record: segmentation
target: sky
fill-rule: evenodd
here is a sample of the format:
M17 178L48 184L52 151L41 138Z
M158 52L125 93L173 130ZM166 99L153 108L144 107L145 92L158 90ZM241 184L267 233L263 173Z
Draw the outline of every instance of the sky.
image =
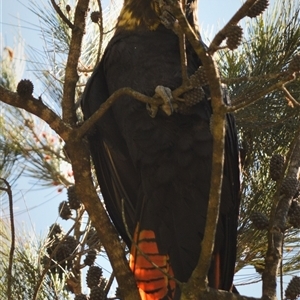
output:
M24 177L14 185L14 207L16 214L16 222L18 227L37 235L38 236L44 236L47 232L49 225L55 222L60 222L63 226L68 227L68 222L58 218L58 205L61 201L66 200L66 191L59 192L56 187L50 188L46 190L39 186L35 179ZM43 44L39 30L39 21L37 16L27 8L30 6L31 0L25 0L21 1L15 0L0 0L0 31L2 40L0 52L6 46L13 47L19 34L25 40L25 48L29 46L41 50ZM241 0L200 0L199 7L199 22L202 29L208 36L209 39L227 22L236 10L240 7ZM257 297L261 297L261 283L242 286L238 286L240 293L245 295ZM256 272L252 269L248 267L236 275L236 282L247 281L247 278ZM46 2L51 0L39 0L40 4ZM26 79L30 74L28 71L24 75Z

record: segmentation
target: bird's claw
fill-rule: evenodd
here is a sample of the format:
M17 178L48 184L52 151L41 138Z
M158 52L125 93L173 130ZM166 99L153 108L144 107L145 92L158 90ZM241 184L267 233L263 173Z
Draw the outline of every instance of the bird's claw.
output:
M152 105L154 104L147 103L146 106L146 108L150 117L155 118L156 115L158 111L158 106L156 105Z
M173 112L174 110L172 104L173 96L170 88L162 86L157 86L155 90L156 94L157 95L162 99L164 103L161 107L161 108L169 117Z
M163 100L163 104L159 107L166 113L166 115L170 116L173 113L174 109L172 105L173 96L170 88L162 86L157 86L155 89L155 93L154 98L160 98ZM146 107L149 114L152 118L154 118L158 112L159 106L148 103Z

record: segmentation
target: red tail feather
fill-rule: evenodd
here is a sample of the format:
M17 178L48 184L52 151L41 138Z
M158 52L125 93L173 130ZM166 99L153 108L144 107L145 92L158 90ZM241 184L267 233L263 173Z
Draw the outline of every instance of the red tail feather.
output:
M149 300L168 299L168 296L172 297L175 289L175 282L169 279L168 275L173 277L173 273L169 263L169 259L167 255L159 254L154 232L150 230L143 230L139 232L137 227L134 237L134 242L132 245L130 257L130 267L135 276L142 300Z

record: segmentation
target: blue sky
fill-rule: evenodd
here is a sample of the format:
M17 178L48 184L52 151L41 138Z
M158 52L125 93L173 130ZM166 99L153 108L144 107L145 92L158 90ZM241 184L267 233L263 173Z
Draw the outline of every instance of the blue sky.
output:
M35 179L30 179L26 177L21 179L15 186L15 202L16 220L20 228L24 225L26 230L38 236L46 234L48 226L57 221L58 221L64 226L68 227L68 222L58 218L58 204L62 201L66 199L66 192L59 193L55 187L51 189L44 189L37 184ZM39 22L37 16L26 8L32 2L28 0L19 1L17 0L0 0L0 30L2 38L1 52L4 46L14 47L15 39L20 32L25 41L25 47L29 45L34 48L41 49L42 42L40 37L39 28ZM207 32L210 37L223 25L227 22L235 11L240 7L241 0L229 0L225 1L219 0L200 0L199 7L199 22L204 32ZM254 284L250 285L237 287L242 294L257 297L261 295L261 284ZM248 268L239 273L236 277L237 282L241 280L247 281L247 277L253 275L254 271ZM51 0L39 0L40 3L49 1Z

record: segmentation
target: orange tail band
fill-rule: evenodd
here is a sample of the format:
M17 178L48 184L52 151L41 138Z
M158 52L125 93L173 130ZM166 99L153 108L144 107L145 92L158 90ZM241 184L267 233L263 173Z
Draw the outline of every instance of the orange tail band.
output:
M143 230L139 232L137 227L134 237L134 242L131 249L130 258L130 267L134 274L140 293L142 300L150 300L167 299L169 294L171 298L175 288L175 282L169 279L168 275L173 277L173 273L169 263L168 255L159 254L154 232L150 230Z

